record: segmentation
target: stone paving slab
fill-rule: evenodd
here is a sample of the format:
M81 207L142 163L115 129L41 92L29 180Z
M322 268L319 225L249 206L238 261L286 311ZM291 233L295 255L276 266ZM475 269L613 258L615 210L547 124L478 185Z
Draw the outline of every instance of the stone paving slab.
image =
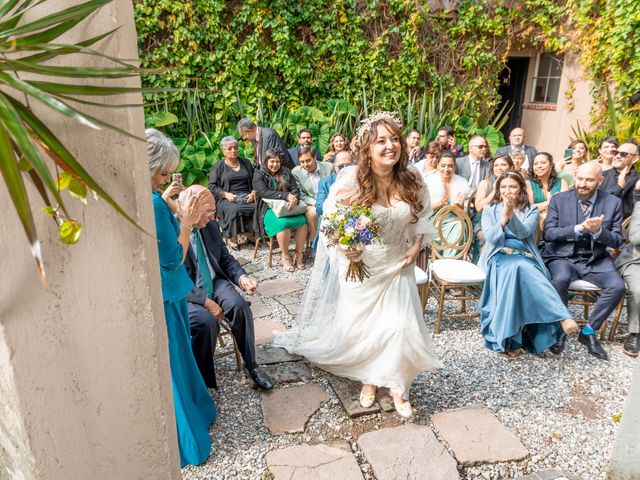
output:
M250 299L251 305L250 307L253 314L254 319L260 318L272 315L272 311L258 296L254 296Z
M307 384L305 385L276 389L267 393L261 393L262 410L265 424L272 434L291 433L303 432L308 420L318 409L321 405L329 400L329 396L319 384Z
M256 264L252 263L248 263L248 264L243 265L243 267L247 274L252 274L258 272L262 270L262 267L261 267Z
M380 412L380 407L376 402L371 408L365 408L360 405L359 400L359 396L361 388L361 384L358 382L336 376L330 374L326 374L332 388L336 394L347 414L352 418Z
M466 466L482 463L491 463L521 460L528 456L528 451L516 436L510 431L486 408L477 407L475 408L463 408L434 414L431 418L433 425L443 440L447 442L459 462Z
M411 424L406 424L401 426L373 431L364 434L358 438L357 442L372 467L377 480L413 479L456 480L460 478L458 472L456 460L451 456L443 445L439 443L432 430L426 426Z
M266 457L267 466L275 480L362 480L362 475L354 456L350 453L323 445L301 445L284 449L276 450L268 453Z
M302 291L297 293L287 294L281 295L274 297L276 301L285 306L296 304L300 304L302 296Z
M274 277L278 276L279 272L274 268L275 269L267 269L269 268L261 270L256 270L252 275L255 279L261 282L264 281L269 281L269 280L274 278Z
M562 471L554 469L546 470L539 472L520 477L516 480L580 480L579 478L572 475L565 475Z
M285 331L286 327L282 323L277 320L254 320L255 341L256 345L271 343L273 341L274 337L273 331Z
M294 355L290 354L283 348L264 345L261 345L256 348L256 360L259 365L268 365L286 362L297 361L303 358L298 355Z
M383 387L378 389L376 399L377 397L377 402L383 412L391 412L395 411L395 406L393 400L390 393L388 389Z
M291 383L311 380L313 377L309 366L302 362L288 362L265 366L264 369L269 376L278 384Z
M304 286L294 280L286 278L276 278L278 279L263 281L258 287L257 291L262 295L268 297L274 297L298 291L303 290Z
M292 304L285 307L286 309L292 316L296 317L300 314L301 308L300 304Z
M244 266L251 263L253 261L250 259L240 255L238 255L234 258L241 264L239 265Z

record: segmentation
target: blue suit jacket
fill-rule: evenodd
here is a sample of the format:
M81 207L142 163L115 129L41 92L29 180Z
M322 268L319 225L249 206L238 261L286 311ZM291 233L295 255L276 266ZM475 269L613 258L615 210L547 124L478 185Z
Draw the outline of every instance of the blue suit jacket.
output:
M235 285L239 285L240 276L247 274L240 264L229 252L222 239L219 224L212 220L205 227L200 230L208 259L217 277L226 279ZM189 246L185 263L189 276L195 284L197 276L198 268L197 258L191 246ZM187 294L187 301L193 303L203 305L207 298L207 292L203 289L196 286Z
M325 201L327 199L330 187L334 184L338 176L334 173L328 177L321 179L318 185L318 191L316 197L316 213L320 218L323 213L323 204Z
M575 189L558 193L551 198L545 223L543 236L546 243L544 251L542 255L547 263L556 259L574 258L574 249L577 239L573 228L579 223L578 212L579 207ZM592 251L593 253L588 262L594 272L603 272L615 270L611 256L607 253L607 248L617 248L621 246L624 240L621 230L622 217L621 200L612 195L598 189L595 203L592 210L592 217L604 215L601 232L597 239L591 239Z
M299 152L301 148L300 144L299 146L288 149L288 152L292 160L296 166L300 164L299 159ZM320 154L315 150L313 150L313 155L314 153L316 160L319 162L323 160L320 158Z

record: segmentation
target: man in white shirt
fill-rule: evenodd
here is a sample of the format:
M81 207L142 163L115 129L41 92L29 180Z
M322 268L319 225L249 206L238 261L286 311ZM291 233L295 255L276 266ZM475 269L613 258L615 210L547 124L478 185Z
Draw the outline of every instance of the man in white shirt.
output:
M308 206L305 215L307 222L308 238L313 240L316 234L318 219L316 212L316 197L320 180L330 176L333 171L333 167L330 163L317 161L313 151L310 147L302 147L299 152L298 158L301 165L295 167L291 172L299 184L301 200Z
M538 151L533 147L525 145L525 129L519 127L512 130L509 136L509 140L510 144L497 149L496 156L505 155L511 155L512 152L517 151L523 151L525 155L524 163L521 168L528 171L532 162Z

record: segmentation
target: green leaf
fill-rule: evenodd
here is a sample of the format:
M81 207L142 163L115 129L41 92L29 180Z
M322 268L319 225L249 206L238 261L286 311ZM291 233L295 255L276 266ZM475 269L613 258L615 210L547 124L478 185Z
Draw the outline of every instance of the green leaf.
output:
M178 117L174 114L170 112L164 111L166 112L158 112L152 116L153 120L153 124L157 127L162 127L170 125L179 122Z
M73 198L75 198L85 204L87 204L86 198L88 190L85 183L76 178L73 178L69 185L69 192Z
M30 35L24 37L18 38L11 42L13 47L22 47L26 45L47 42L49 42L57 38L75 26L83 20L83 16L60 24L46 30Z
M65 219L60 226L59 232L61 241L67 244L73 244L77 243L80 238L81 233L83 228L82 224L81 224L74 219Z
M18 112L20 116L32 129L35 133L49 149L49 154L56 163L65 170L71 170L94 191L104 199L119 213L127 220L139 229L144 231L140 225L124 211L122 207L95 181L84 168L71 154L50 130L30 111L21 104L12 98L11 102ZM62 205L61 199L57 201ZM56 199L60 199L59 195L57 195Z
M35 73L42 75L60 77L89 78L114 78L112 79L132 77L140 75L133 67L85 67L53 66L41 65L27 62L23 60L5 60L0 63L0 69L8 71L21 71Z
M24 62L43 62L55 57L68 54L82 52L84 48L94 44L100 40L109 36L121 27L118 27L114 29L73 45L62 45L58 47L50 44L46 46L42 46L39 50L44 50L44 52L20 58Z
M73 179L73 174L70 172L65 171L60 174L57 182L57 186L60 191L62 191L68 188L70 184Z
M48 15L37 20L12 29L8 29L0 32L0 39L9 38L9 37L32 33L49 27L61 23L78 18L83 19L101 7L111 2L113 0L91 0L82 4L76 5L64 10Z
M55 185L50 173L32 139L29 133L21 121L18 113L15 108L15 104L20 103L0 92L0 124L3 124L13 139L17 148L34 169L39 177L40 177L57 202L66 213L64 203Z
M27 194L20 170L17 165L16 159L12 143L4 127L3 122L0 122L0 172L4 179L8 191L31 247L31 251L36 263L42 281L45 282L44 269L43 261L41 255L40 245L37 235L36 229Z

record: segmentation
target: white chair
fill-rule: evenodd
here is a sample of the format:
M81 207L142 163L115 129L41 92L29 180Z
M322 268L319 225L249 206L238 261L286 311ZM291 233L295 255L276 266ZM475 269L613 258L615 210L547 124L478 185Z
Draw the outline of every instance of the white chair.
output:
M577 320L585 323L589 323L589 309L596 301L603 289L585 280L578 279L573 281L569 286L569 295L572 297L568 304L583 305L583 318ZM614 312L614 316L609 337L609 341L613 340L624 303L626 294L621 300ZM600 340L604 340L606 331L606 322L603 322L600 331Z
M479 267L467 260L473 240L473 225L468 215L460 208L456 206L448 206L440 209L434 217L433 223L436 228L438 238L431 243L431 253L430 278L427 295L433 292L438 302L438 309L434 331L436 334L440 333L444 305L445 301L453 300L461 302L461 313L446 314L451 317L477 317L478 313L467 313L465 303L469 300L478 300L484 283L485 275ZM455 239L446 239L443 230L443 221L460 221L460 235ZM447 295L447 292L454 289L460 291L459 295ZM450 216L456 216L457 220L452 220Z

